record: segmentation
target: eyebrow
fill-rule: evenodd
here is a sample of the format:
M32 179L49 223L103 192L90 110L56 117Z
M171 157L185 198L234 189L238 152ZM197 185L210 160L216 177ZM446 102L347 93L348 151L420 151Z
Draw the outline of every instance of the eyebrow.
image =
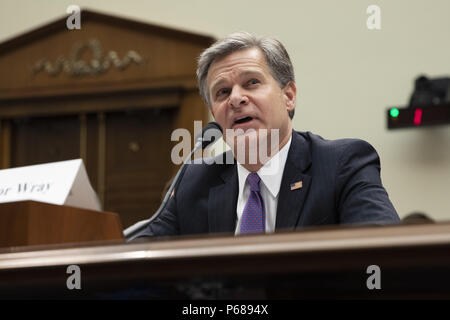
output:
M259 71L255 70L246 70L248 71L244 71L237 76L240 77L245 77L251 75L262 75L263 73ZM211 87L211 90L212 94L215 90L216 92L217 87L221 86L226 80L225 78L221 78L221 79L214 83Z

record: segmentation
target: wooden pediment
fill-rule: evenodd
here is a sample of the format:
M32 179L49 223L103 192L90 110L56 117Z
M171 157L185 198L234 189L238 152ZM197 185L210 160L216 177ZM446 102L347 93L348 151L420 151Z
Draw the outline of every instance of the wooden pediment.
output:
M27 33L0 44L0 100L11 100L29 98L105 93L111 92L168 88L177 88L194 89L196 85L195 71L197 58L201 51L213 42L213 38L116 17L85 10L81 10L81 30L69 30L66 25L67 16Z

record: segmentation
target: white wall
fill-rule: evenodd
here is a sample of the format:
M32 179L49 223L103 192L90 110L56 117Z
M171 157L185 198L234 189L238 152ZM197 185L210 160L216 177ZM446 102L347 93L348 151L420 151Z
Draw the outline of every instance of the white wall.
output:
M207 0L90 0L0 0L0 42L62 16L70 3L107 13L219 37L238 30L245 30L259 34L275 36L283 42L289 51L295 67L299 92L294 128L298 130L309 130L328 138L357 137L367 140L375 146L381 156L383 181L401 217L415 210L421 210L438 220L450 220L450 126L390 131L386 129L385 110L389 106L406 104L413 89L413 80L420 72L432 76L450 75L450 0L346 0L342 1L324 0L309 1L287 0L270 1L258 0L229 0L225 1ZM366 7L376 3L381 9L381 30L371 31L366 28Z

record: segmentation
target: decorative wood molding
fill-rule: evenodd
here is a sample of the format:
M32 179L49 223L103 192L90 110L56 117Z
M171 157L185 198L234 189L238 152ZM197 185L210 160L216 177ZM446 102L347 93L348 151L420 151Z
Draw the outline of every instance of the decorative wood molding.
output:
M66 115L70 114L118 111L126 109L148 109L156 107L159 108L169 108L178 107L182 98L182 94L181 90L174 90L161 92L149 91L134 91L117 94L86 95L82 95L75 97L65 97L38 99L26 99L14 101L10 101L4 105L0 99L0 117L5 118L15 118L33 116Z
M215 40L210 37L121 18L82 10L83 28L76 32L67 31L66 22L67 16L32 31L0 44L0 70L9 77L0 77L0 110L5 100L17 100L90 94L116 93L120 91L182 88L188 90L196 88L196 61L200 53Z
M56 76L63 72L73 77L87 76L94 76L103 74L109 71L113 66L122 71L123 71L133 62L140 66L144 63L144 59L134 50L129 50L121 60L116 51L109 50L103 57L103 49L99 40L95 39L91 39L86 43L78 43L74 44L71 50L70 58L66 58L63 54L53 63L44 57L32 65L32 74L35 75L42 71L52 76ZM92 54L92 59L88 61L83 60L83 54L90 50Z

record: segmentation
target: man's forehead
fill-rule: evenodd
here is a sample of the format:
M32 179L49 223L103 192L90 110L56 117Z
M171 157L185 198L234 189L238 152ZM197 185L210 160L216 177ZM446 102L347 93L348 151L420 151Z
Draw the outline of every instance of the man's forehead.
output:
M250 48L246 48L233 51L229 53L219 57L214 60L213 63L221 61L226 59L230 59L244 57L251 57L258 58L262 56L263 54L259 47L251 47Z
M243 50L236 51L218 59L213 61L208 71L207 80L211 86L221 80L220 74L234 71L238 72L237 76L243 76L260 72L269 71L263 54L257 47Z
M243 63L247 62L250 63L254 62L255 63L261 63L265 64L264 56L260 49L255 47L256 48L251 48L235 51L228 54L220 57L213 60L209 68L209 74L213 70L220 66L221 67L226 67L227 65L231 65L242 62Z

